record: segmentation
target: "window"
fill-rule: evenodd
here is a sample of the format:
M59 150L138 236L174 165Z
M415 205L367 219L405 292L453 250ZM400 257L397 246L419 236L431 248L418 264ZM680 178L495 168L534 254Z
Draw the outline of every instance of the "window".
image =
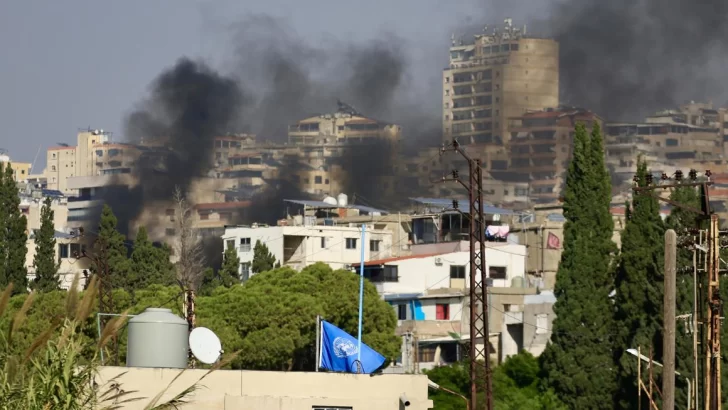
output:
M209 218L209 214L207 213L203 213L199 214L200 221L201 220L208 220Z
M69 257L69 248L68 244L59 244L59 257L60 259L64 259Z
M465 279L465 274L466 268L463 264L463 266L450 265L450 278L453 279Z
M449 320L449 304L437 304L436 307L436 320Z
M398 282L398 267L396 266L385 266L383 269L383 276L384 282Z
M544 334L548 333L548 315L546 314L539 314L537 315L536 316L536 334Z
M320 176L315 176L314 180L315 184L322 184L322 177Z
M241 238L240 241L240 251L245 252L249 252L251 249L251 238Z
M234 249L235 245L235 241L233 240L227 240L226 243L226 249Z
M506 279L507 277L507 269L506 267L498 266L491 266L489 269L489 277L492 279Z
M397 307L398 320L407 320L407 305L405 304L398 304Z
M168 236L174 236L175 234L175 229L173 228L167 228L165 231L165 235Z
M422 345L418 347L418 360L421 364L423 362L427 363L430 362L434 362L437 345Z
M375 252L379 252L380 248L380 242L382 241L376 240L370 240L370 251Z
M240 264L241 276L241 281L244 282L248 280L250 276L250 272L251 264L252 263L246 262Z
M356 249L357 245L357 239L353 238L346 238L346 249Z
M70 256L73 258L80 258L83 254L85 250L85 246L81 244L75 243L71 244L70 245Z
M326 248L326 241L327 243L326 239L328 238L324 237L321 237L320 240L320 247L322 248Z
M56 166L54 165L50 168L52 168L52 171L56 171Z

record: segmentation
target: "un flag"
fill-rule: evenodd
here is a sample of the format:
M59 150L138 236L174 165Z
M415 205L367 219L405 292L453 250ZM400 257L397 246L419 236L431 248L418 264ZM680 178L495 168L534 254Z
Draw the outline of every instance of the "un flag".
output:
M319 367L328 370L338 372L361 373L370 374L380 368L385 362L385 358L380 354L368 346L362 343L360 353L358 346L358 340L339 328L325 321L321 321L321 349L319 361Z

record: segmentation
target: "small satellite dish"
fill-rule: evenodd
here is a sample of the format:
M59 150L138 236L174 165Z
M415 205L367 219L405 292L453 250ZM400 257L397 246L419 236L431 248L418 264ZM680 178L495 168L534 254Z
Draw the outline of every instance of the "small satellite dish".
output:
M189 336L189 346L194 356L201 362L207 364L214 364L220 357L223 351L219 338L210 329L203 327L199 327L192 330Z

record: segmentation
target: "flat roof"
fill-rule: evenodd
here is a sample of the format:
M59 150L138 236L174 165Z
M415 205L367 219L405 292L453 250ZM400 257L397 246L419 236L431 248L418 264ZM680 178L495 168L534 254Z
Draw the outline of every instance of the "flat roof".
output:
M284 199L284 201L310 207L326 209L339 209L337 208L355 209L369 213L378 212L382 214L387 214L390 212L383 210L379 209L362 205L356 205L350 204L345 206L341 206L336 204L330 204L324 201L304 200L288 199Z
M419 198L409 198L413 201L425 205L440 208L444 211L455 211L453 208L453 199L431 198ZM483 212L486 214L513 215L514 211L483 204ZM458 200L458 210L465 213L469 212L469 205L466 200Z

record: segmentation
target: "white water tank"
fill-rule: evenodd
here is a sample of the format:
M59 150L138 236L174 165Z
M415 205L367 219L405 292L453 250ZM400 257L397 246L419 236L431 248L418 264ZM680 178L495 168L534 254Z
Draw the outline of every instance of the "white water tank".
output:
M130 319L128 325L127 367L164 368L187 369L188 361L189 337L188 323L184 319L172 313L171 309L159 308L147 308L143 313Z
M342 193L338 195L338 206L342 207L346 207L348 204L348 197L346 194Z
M2 154L0 154L0 162L9 162L10 160L9 156Z
M338 204L337 199L334 198L330 196L328 196L323 199L324 204L325 203L327 203L327 204L336 206Z

